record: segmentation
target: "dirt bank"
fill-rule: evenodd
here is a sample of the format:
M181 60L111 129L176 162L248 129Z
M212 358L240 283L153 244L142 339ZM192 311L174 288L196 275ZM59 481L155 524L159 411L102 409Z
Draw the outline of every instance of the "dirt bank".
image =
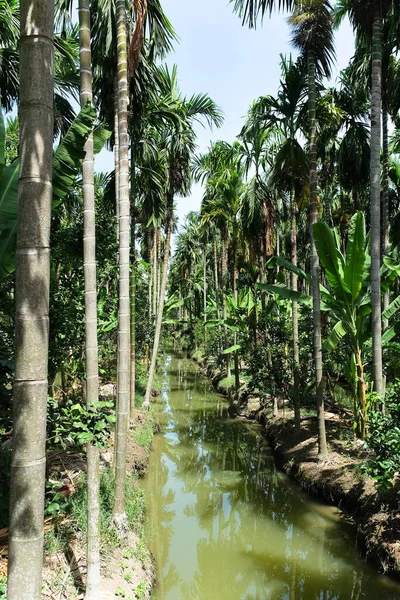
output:
M241 388L238 402L234 401L232 382L222 378L219 370L201 365L202 370L212 381L218 392L227 395L234 406L234 413L241 417L259 421L264 426L266 435L269 439L279 465L301 488L309 494L332 503L351 517L357 528L357 540L364 555L378 567L380 571L399 578L400 574L400 479L396 478L393 489L384 497L379 496L376 490L374 481L365 475L362 468L369 456L369 450L360 441L353 439L350 421L333 413L326 413L326 425L329 456L326 461L319 461L317 455L317 420L315 415L309 414L302 418L300 431L296 432L292 413L287 407L280 410L278 417L274 417L270 408L263 408L259 397L248 395L245 382Z

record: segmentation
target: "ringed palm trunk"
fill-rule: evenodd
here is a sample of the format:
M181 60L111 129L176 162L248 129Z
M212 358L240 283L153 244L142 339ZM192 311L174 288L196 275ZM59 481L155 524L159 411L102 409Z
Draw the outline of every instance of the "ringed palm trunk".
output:
M298 303L294 301L292 303L292 325L293 347L293 363L294 385L294 409L295 425L296 429L300 429L300 415L299 392L299 369L300 365L299 356L299 342L298 319ZM294 266L297 266L297 204L295 198L294 188L291 192L291 261ZM298 278L295 272L291 272L291 286L293 291L298 292Z
M118 326L118 374L115 470L116 474L113 513L113 521L117 530L121 537L125 535L127 524L125 510L125 489L127 438L130 402L129 402L130 324L130 244L129 219L130 211L129 188L128 111L127 62L126 31L126 13L124 0L116 0L117 40L118 111L119 117L118 125L119 137L119 238L119 303Z
M381 296L380 270L381 264L381 230L380 221L381 217L380 202L380 184L381 118L382 76L382 19L380 2L376 2L373 24L372 76L371 113L371 161L370 168L371 190L370 214L371 220L371 290L372 312L372 355L374 391L383 395L382 350Z
M133 422L135 406L135 390L136 368L136 256L135 241L136 219L136 209L135 205L136 195L135 165L134 150L134 146L132 142L131 147L131 213L132 217L131 224L131 295L130 302L131 318L130 325L131 327L130 336L130 418Z
M115 177L115 188L116 210L116 235L118 241L119 239L119 173L119 134L118 125L119 121L118 106L118 82L116 77L114 83L114 139L115 137L114 146L114 155Z
M98 370L97 309L96 260L96 235L95 212L94 174L93 133L87 140L85 147L85 157L83 161L82 176L83 189L84 263L85 299L86 400L88 409L98 402L99 385ZM97 600L100 594L100 467L99 448L88 443L87 450L87 582L85 600ZM82 107L92 102L91 38L89 0L79 0L80 50L80 99Z
M158 297L158 262L160 257L158 255L158 245L159 231L158 227L154 229L153 248L153 315L155 318L157 313Z
M152 387L155 373L156 363L160 339L164 306L166 288L168 271L168 265L170 252L171 240L173 228L173 193L169 193L167 201L167 212L166 233L162 277L158 305L157 315L153 347L147 385L146 390L145 399L143 404L143 408L148 410L150 406L150 400Z
M218 269L217 244L216 240L214 237L213 244L214 266L214 278L215 290L216 300L217 318L219 321L220 317L219 298L219 290Z
M238 296L237 283L238 279L237 256L237 242L235 238L233 245L233 294L236 305L238 301ZM236 395L238 398L239 389L240 385L239 362L239 357L237 349L234 353L234 358L235 380L235 387ZM235 331L234 338L234 345L238 344L237 343L237 334Z
M313 226L318 220L317 187L317 161L316 138L316 60L313 51L308 51L308 90L309 112L310 134L309 144L310 162L310 227L311 249L311 265L313 308L314 353L316 384L316 398L318 421L318 453L320 458L323 459L328 455L327 449L324 410L323 389L323 383L322 379L323 373L322 357L321 326L320 291L319 286L319 261L313 235Z
M18 217L15 298L16 304L15 327L15 375L13 393L13 430L10 493L10 514L8 578L8 600L41 600L43 551L43 524L45 477L45 453L48 376L49 292L50 272L50 236L52 188L53 119L53 51L54 3L50 0L35 4L30 0L21 0L20 87L19 121L20 125L20 169L18 191Z
M383 160L383 183L382 206L382 257L387 254L389 247L389 143L388 120L388 112L386 108L386 102L385 100L383 110L383 152L382 156ZM389 289L384 293L383 304L383 311L389 306ZM383 329L387 330L388 322L386 319L383 323Z
M222 245L221 259L222 290L223 310L223 319L225 323L227 319L227 309L225 293L227 284L228 262L228 255L227 257L228 249L228 235L229 235L226 224L224 225L221 231L221 247ZM224 324L224 349L228 349L228 340L227 329L226 324ZM231 377L230 358L228 353L226 360L227 377Z

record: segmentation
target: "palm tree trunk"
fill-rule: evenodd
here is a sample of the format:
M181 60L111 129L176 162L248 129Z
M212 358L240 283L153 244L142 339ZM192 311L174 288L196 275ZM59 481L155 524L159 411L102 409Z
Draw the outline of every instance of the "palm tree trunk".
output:
M203 318L205 324L207 321L207 313L206 315L207 307L207 247L208 246L204 245L203 252L203 307L204 313Z
M13 393L13 430L10 493L10 511L8 581L7 597L11 600L41 600L43 549L43 514L44 510L46 417L47 410L50 258L50 235L52 192L53 115L53 56L54 3L50 0L35 4L30 0L21 0L20 87L19 121L20 127L20 166L18 199L15 301L16 305L15 324L15 375Z
M376 5L373 23L372 77L371 112L371 163L370 167L371 187L370 217L371 221L371 287L372 309L372 355L374 391L383 395L382 350L381 296L380 268L381 264L381 239L380 180L381 174L380 170L381 134L382 59L382 25L381 4L377 1Z
M215 236L213 242L214 265L214 276L215 290L216 300L217 318L219 321L220 317L219 298L219 291L218 270L217 245Z
M295 426L298 431L300 428L300 415L299 392L299 369L300 365L299 356L299 341L298 318L298 303L294 301L292 303L292 319L293 353L294 394L294 408ZM295 197L295 192L294 188L291 192L291 261L294 266L297 266L297 203ZM291 275L291 286L293 291L298 292L298 278L296 273L292 272Z
M160 257L158 255L158 240L160 233L158 227L154 228L153 251L153 312L154 318L156 318L158 302L158 275L159 261Z
M166 240L165 244L163 266L162 279L161 283L157 315L153 347L149 372L144 403L143 404L143 409L149 409L151 393L155 372L158 351L161 333L167 279L170 250L173 227L173 195L171 192L168 197L167 204Z
M312 292L313 304L314 353L316 384L316 399L318 419L318 454L320 459L324 459L328 453L327 449L324 410L323 389L323 382L322 377L323 373L322 356L321 331L321 317L320 300L319 277L319 261L313 235L313 224L318 221L317 186L317 161L316 138L316 60L313 51L308 51L308 80L309 112L310 134L309 144L310 162L310 225Z
M118 241L119 239L119 173L119 131L118 129L119 125L118 104L118 82L116 77L114 83L114 154L115 176L115 189L116 211L116 235Z
M136 219L136 210L135 206L136 194L134 144L131 142L131 296L130 301L131 319L130 324L131 328L130 333L130 343L131 347L130 354L130 418L133 422L135 407L135 390L136 368L136 256L135 241Z
M99 389L98 366L97 309L96 256L96 224L95 209L94 174L93 133L86 142L82 171L83 196L84 254L85 305L86 359L86 402L89 409L98 402ZM87 450L87 580L85 600L97 600L100 594L100 463L99 448L88 443ZM89 0L79 0L80 52L80 101L82 107L92 102L91 38Z
M161 261L161 246L162 242L161 231L162 230L158 229L157 246L157 262L158 266L157 275L157 306L159 305L161 292L161 282L162 278Z
M118 326L118 379L117 402L116 445L116 472L115 491L113 511L113 521L118 533L122 537L126 534L127 522L125 511L125 490L127 439L130 401L129 403L130 323L130 236L129 165L128 124L127 50L126 43L126 12L124 0L116 0L118 78L119 148L119 204L120 208L119 217L120 226L119 231L119 303Z
M237 283L238 279L237 256L237 243L234 239L233 248L233 294L236 305L238 301L238 296ZM237 349L234 353L235 382L235 387L236 395L238 398L239 389L240 385L239 362L239 357ZM235 331L234 338L234 345L237 345L237 334Z
M221 244L222 248L221 257L222 292L223 308L223 319L225 323L227 319L227 310L225 292L227 284L228 259L227 255L228 235L226 224L221 231ZM227 329L226 324L224 324L224 349L228 349L228 340ZM227 377L231 377L230 358L229 353L226 358Z
M389 247L389 143L388 120L388 113L385 100L383 108L383 183L382 206L382 257L387 254ZM389 289L384 293L383 304L383 311L389 306L390 298ZM388 327L388 322L386 319L383 323L383 328L385 331Z
M148 285L149 293L148 302L149 316L149 320L151 320L153 315L153 301L152 303L153 298L152 293L153 295L153 253L154 249L153 245L154 229L153 230L153 235L151 234L151 230L147 229L146 231L149 268L149 276Z

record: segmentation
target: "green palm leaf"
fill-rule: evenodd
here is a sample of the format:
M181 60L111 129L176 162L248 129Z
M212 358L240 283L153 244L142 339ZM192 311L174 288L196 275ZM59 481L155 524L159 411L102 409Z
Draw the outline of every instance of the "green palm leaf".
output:
M81 170L83 159L85 155L84 146L88 136L93 129L96 116L95 109L88 104L83 108L74 121L55 152L53 158L53 208L58 207L70 190ZM0 280L15 270L15 257L17 222L17 204L19 169L19 161L15 160L10 166L4 168L2 177L0 181ZM99 152L103 146L106 139L110 136L110 132L100 127L96 127L94 131L94 150Z
M269 284L258 284L258 289L264 290L277 295L283 298L309 306L313 305L312 304L312 296L302 293L303 292L294 291L284 286Z

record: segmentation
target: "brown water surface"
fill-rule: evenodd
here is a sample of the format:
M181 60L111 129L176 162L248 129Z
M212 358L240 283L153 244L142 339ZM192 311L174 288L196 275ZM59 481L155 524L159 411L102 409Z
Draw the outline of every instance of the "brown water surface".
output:
M357 551L354 528L338 510L309 499L276 469L273 457L258 425L228 418L226 400L215 393L207 379L201 375L193 362L177 356L166 356L160 405L162 432L155 436L149 472L145 482L148 504L150 547L156 559L159 583L153 597L160 600L400 600L400 586L386 577L380 576L373 567L365 563Z

